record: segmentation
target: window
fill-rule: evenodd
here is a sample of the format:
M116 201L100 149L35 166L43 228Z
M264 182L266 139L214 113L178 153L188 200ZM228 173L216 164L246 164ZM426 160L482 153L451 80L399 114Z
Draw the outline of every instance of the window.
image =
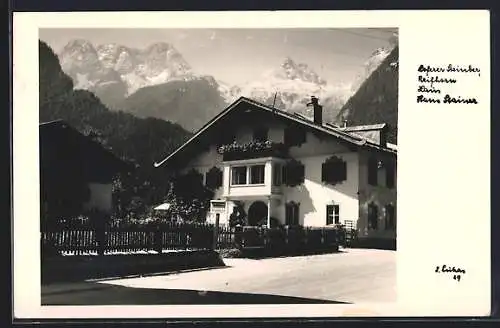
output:
M375 186L378 184L378 162L376 159L372 158L370 158L368 162L368 182L370 185Z
M336 184L346 180L347 178L347 166L346 162L341 159L337 157L333 157L328 159L325 163L322 164L322 181L326 183L332 184Z
M299 204L294 202L290 202L285 205L285 211L286 225L291 226L299 225Z
M288 146L296 146L300 145L306 141L306 135L305 130L297 126L293 125L285 128L284 133L284 144Z
M259 127L255 129L253 133L253 137L254 141L263 142L268 140L268 128L264 127Z
M225 211L226 206L226 202L224 201L211 201L211 211L214 212L221 212Z
M293 160L289 162L288 162L284 168L283 169L283 182L287 184L289 186L295 186L299 185L303 183L305 178L305 169L304 165L300 162Z
M395 230L395 207L391 204L389 204L385 206L385 229L388 230Z
M236 185L243 185L247 183L247 167L245 166L241 166L237 167L232 167L231 184Z
M389 188L393 188L395 184L395 167L394 163L390 162L386 164L386 187Z
M251 184L263 184L264 182L264 173L265 169L264 165L255 165L250 167L251 179Z
M276 186L280 186L282 183L282 166L279 164L274 164L273 167L273 185Z
M339 205L327 205L326 208L326 223L327 225L338 224L340 223L339 210Z
M374 203L370 203L368 206L368 229L378 230L378 207Z

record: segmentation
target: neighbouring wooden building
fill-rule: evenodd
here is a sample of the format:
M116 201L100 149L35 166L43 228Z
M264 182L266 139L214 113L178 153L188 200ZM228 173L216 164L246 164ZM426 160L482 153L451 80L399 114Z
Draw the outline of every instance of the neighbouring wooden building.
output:
M107 150L102 145L81 133L62 120L39 124L40 148L41 210L43 214L51 209L69 207L73 205L81 205L82 211L96 209L103 213L109 214L112 209L112 184L113 178L117 173L130 171L131 167ZM82 193L81 197L73 197L76 193ZM66 204L72 202L79 202L81 198L81 204Z

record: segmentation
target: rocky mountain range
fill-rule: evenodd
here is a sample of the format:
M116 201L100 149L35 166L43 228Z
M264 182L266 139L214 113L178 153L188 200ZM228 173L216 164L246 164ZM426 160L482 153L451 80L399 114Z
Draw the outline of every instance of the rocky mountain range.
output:
M351 125L356 125L386 123L388 126L388 141L397 144L398 110L398 85L399 63L399 48L395 47L388 55L384 56L382 61L377 65L375 70L362 82L355 92L342 107L334 122L338 125L342 125L344 121Z
M322 78L305 63L298 63L290 57L286 57L278 67L262 74L260 78L242 85L232 85L219 80L215 77L197 74L174 46L168 43L155 43L143 49L136 49L117 44L92 45L88 40L73 40L68 43L58 55L63 71L72 78L75 89L83 89L93 92L109 109L126 111L143 118L150 117L163 119L179 124L189 131L194 131L240 96L245 96L285 110L293 111L308 115L309 108L305 106L312 94L319 97L325 109L325 120L333 121L346 101L378 66L389 53L389 49L379 49L366 61L365 70L355 81L333 85Z

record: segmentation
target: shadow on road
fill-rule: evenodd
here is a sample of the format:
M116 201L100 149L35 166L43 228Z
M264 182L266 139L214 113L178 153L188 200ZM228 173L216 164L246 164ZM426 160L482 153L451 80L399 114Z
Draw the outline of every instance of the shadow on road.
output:
M46 293L42 292L42 305L158 305L165 304L163 305L228 304L348 304L348 303L325 300L283 296L262 294L253 294L209 291L202 291L178 289L163 289L133 288L121 286L116 286L104 285L93 283L96 286L89 285L87 289L62 291L51 293Z
M239 252L237 256L222 256L225 258L237 258L257 260L268 259L287 258L322 255L333 254L339 254L346 253L346 251L341 249L332 251L333 250L324 250L302 251L294 253L290 252L286 254L275 253L269 253L268 249L262 248L257 247L255 248L246 248Z

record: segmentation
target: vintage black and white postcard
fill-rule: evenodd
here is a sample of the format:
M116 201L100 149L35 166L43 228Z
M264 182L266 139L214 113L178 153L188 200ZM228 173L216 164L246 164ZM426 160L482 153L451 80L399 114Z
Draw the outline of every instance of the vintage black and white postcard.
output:
M489 13L485 11L407 11L214 12L14 13L13 32L14 78L13 135L14 189L14 310L16 318L165 318L403 316L481 316L490 314L490 60Z

